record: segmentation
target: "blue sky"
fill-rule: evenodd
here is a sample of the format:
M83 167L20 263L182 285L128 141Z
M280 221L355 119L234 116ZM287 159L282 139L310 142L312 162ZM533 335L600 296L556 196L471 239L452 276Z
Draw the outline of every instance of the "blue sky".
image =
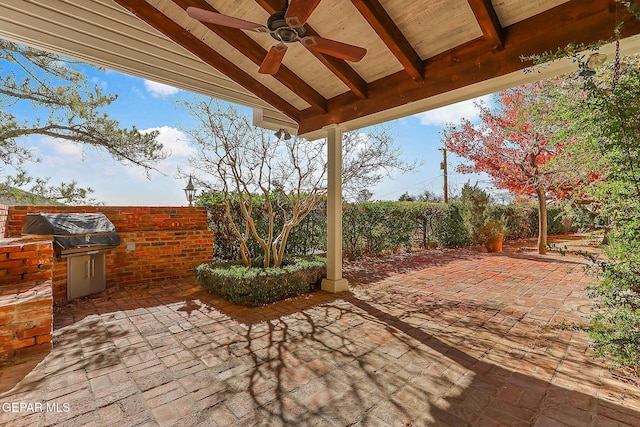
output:
M187 204L183 190L186 183L177 177L177 167L187 168L187 161L193 151L189 144L189 136L183 131L196 125L195 120L177 106L177 99L191 96L191 94L168 86L109 70L98 70L86 65L82 70L89 76L91 83L100 85L105 92L118 95L118 99L107 109L107 113L126 127L135 126L142 131L159 130L160 140L172 154L157 166L161 172L152 171L148 178L142 168L123 165L111 159L109 155L92 148L39 136L33 136L24 141L44 161L26 166L32 175L51 178L52 183L75 180L82 185L94 188L93 199L108 205L148 205L179 206ZM375 186L373 200L397 200L405 191L415 195L427 189L437 194L442 194L443 179L440 164L442 160L440 134L445 123L458 123L463 116L471 120L477 118L477 112L471 100L462 103L400 119L387 123L396 137L396 145L401 147L405 159L422 161L422 166L415 172L395 175ZM449 178L450 192L458 192L462 185L469 180L473 183L480 180L482 187L487 185L486 179L476 175L460 175L454 169L460 160L449 155ZM238 108L250 115L250 109Z

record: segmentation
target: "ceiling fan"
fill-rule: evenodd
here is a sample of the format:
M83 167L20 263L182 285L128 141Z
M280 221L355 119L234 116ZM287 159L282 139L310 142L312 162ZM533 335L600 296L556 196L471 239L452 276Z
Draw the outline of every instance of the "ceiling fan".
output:
M307 36L304 25L321 0L292 0L285 2L284 10L273 14L268 18L266 26L203 9L189 6L186 11L190 17L203 22L233 28L261 33L267 33L279 42L270 49L260 66L259 73L264 74L275 74L279 69L289 43L299 42L308 49L353 62L359 62L368 51L364 48L316 36Z

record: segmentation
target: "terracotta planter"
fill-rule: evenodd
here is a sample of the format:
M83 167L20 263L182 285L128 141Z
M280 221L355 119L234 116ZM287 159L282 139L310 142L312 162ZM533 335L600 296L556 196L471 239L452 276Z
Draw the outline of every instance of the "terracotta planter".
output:
M488 252L492 253L493 252L502 252L502 247L503 241L500 237L500 239L493 240L485 243L486 248Z

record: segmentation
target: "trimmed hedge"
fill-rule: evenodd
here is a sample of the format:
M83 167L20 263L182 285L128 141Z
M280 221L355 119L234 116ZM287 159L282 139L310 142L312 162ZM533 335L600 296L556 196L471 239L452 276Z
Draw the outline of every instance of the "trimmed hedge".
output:
M469 245L471 241L466 225L461 213L462 209L462 205L459 203L452 203L447 206L442 221L437 225L439 226L436 230L437 242L442 246L449 248L454 248Z
M418 209L410 202L369 202L360 204L346 205L343 210L343 248L346 254L351 257L391 251L396 252L401 249L407 249L411 247L413 231L415 227L415 220Z
M358 204L345 204L343 208L343 250L349 257L357 257L376 253L406 251L416 247L429 248L435 243L443 247L458 247L470 244L470 238L463 219L464 204L458 203L449 204L425 202L369 202ZM287 245L287 253L291 255L310 255L326 252L326 206L322 201L305 220L291 232ZM506 218L508 231L507 238L512 239L532 237L538 234L538 210L536 206L499 205L495 207ZM238 259L238 246L228 228L223 209L220 205L209 205L210 229L214 230L214 257L221 259ZM563 223L562 209L556 207L548 207L548 234L560 234L567 231ZM254 257L260 255L261 247L250 237L249 247ZM259 216L255 219L257 228L261 230L266 230L266 218Z
M221 262L200 265L196 267L196 276L201 285L211 293L217 294L229 301L252 307L264 305L275 301L309 292L317 285L326 274L326 260L320 257L302 258L297 257L285 260L281 268L266 268L258 267L260 260L256 260L256 266L247 267L235 261Z

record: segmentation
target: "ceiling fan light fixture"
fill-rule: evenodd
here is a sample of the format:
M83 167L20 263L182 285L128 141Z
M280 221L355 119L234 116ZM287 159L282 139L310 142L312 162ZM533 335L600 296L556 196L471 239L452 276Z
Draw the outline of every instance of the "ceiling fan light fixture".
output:
M299 40L300 36L298 32L294 29L286 28L279 28L272 33L275 39L280 41L284 43L292 43Z
M304 26L307 20L321 0L291 0L291 2L285 0L285 9L272 14L268 19L266 26L208 10L195 7L188 7L187 12L190 17L209 24L220 25L225 27L268 34L283 46L290 43L299 42L308 49L314 52L353 62L358 62L366 55L367 50L361 47L330 39L326 39L316 35L307 36L307 31ZM287 48L273 46L268 53L258 69L258 73L272 75L277 74Z

